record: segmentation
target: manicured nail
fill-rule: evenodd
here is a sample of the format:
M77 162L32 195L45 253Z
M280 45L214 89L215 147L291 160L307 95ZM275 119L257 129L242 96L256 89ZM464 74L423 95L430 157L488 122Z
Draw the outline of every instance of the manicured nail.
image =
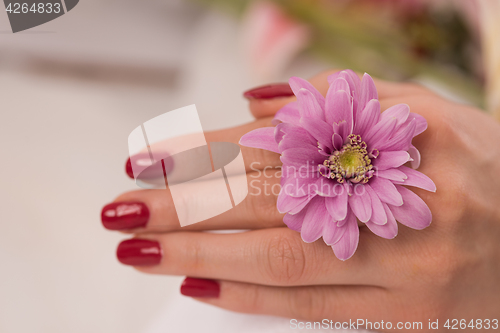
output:
M123 230L143 227L147 224L150 215L148 207L143 202L116 202L104 206L101 212L101 220L104 227L110 230Z
M162 161L160 160L155 163L151 166L151 158L149 153L140 153L128 158L125 165L125 171L128 176L132 179L138 178L147 180L148 179L162 178L164 175ZM165 172L168 173L172 170L174 165L173 158L166 153L164 153L165 157L163 157L163 164L165 167ZM134 170L136 171L137 177L134 177Z
M162 257L162 253L160 245L157 241L154 241L142 239L131 239L120 242L116 254L119 261L125 265L138 266L150 266L160 264Z
M289 97L294 95L293 92L288 83L280 83L276 84L272 84L258 87L244 92L243 96L248 99L270 99L284 97Z
M213 280L207 279L202 279L196 278L186 277L181 286L180 290L182 295L191 297L204 298L218 298L220 293L220 286L218 282Z

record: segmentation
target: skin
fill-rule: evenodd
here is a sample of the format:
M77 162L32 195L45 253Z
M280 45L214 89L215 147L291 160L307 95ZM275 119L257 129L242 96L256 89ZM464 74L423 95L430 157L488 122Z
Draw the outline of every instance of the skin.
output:
M412 188L429 206L434 215L431 226L419 232L399 224L399 235L393 240L381 239L362 225L358 250L352 258L344 262L335 257L331 248L321 240L309 244L302 241L299 233L286 228L276 208L276 195L250 195L234 209L205 221L181 229L168 190L140 190L122 194L115 201L142 201L148 205L152 216L147 227L128 231L136 237L157 240L163 248L164 257L158 266L135 267L143 273L187 276L214 279L220 283L220 298L200 298L199 301L238 312L274 315L308 321L320 321L324 318L342 322L362 318L374 322L423 322L425 332L429 321L439 320L442 326L447 319L500 319L500 173L500 125L479 109L446 101L420 86L376 80L382 110L399 103L407 103L412 111L426 117L429 128L412 141L422 154L420 171L433 179L437 187L436 194ZM242 135L257 127L270 126L272 117L280 108L295 98L280 98L269 100L251 100L249 107L256 119L253 123L229 129L206 133L207 141L228 141L237 143ZM257 184L279 184L279 155L266 151L242 147L249 181L258 178ZM328 89L327 77L332 71L321 74L309 80L323 95ZM218 234L201 232L218 229L246 229L250 231L233 234ZM258 161L261 169L270 165L265 175L249 167L252 161Z

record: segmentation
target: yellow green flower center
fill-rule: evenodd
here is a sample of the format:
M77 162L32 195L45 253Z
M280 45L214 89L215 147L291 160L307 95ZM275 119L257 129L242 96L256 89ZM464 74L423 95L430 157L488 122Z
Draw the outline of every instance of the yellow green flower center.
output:
M319 172L325 177L335 179L340 183L348 180L354 183L367 183L372 176L374 172L370 157L373 153L368 153L366 144L359 135L350 134L348 138L348 142L339 150L334 151L332 155L319 166ZM374 153L378 154L378 150Z

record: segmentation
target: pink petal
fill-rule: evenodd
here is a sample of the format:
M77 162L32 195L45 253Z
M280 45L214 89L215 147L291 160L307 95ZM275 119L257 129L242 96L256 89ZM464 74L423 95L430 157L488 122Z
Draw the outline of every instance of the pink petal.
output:
M300 89L297 94L297 98L299 106L299 110L301 117L310 117L319 119L324 120L324 112L322 108L314 96L309 90L305 89Z
M289 228L295 231L301 232L302 225L303 223L304 217L307 211L307 209L303 209L303 210L296 214L295 215L287 214L284 216L283 221L287 226Z
M330 246L339 242L342 237L345 233L347 229L347 225L345 222L342 226L338 226L338 225L337 221L335 221L331 220L325 224L323 231L323 239L326 244Z
M318 153L318 151L305 148L297 148L295 149L288 149L282 152L280 159L283 163L300 167L304 165L308 166L312 166L322 164L324 160L324 156Z
M332 184L334 181L330 179L324 177L320 177L324 179L323 180L322 182L316 182L317 185L318 183L318 189L316 190L316 194L323 197L336 197L341 191L338 189L340 184Z
M379 225L383 225L387 223L387 216L386 214L382 203L375 191L373 190L369 184L364 185L364 186L368 193L370 197L372 209L372 212L370 220L372 222Z
M397 189L403 198L404 204L401 206L389 206L392 212L397 221L411 228L419 230L426 228L431 224L432 218L432 213L424 201L417 195L410 190L400 185L396 185Z
M325 224L333 220L328 213L325 207L324 203L324 199L320 197L315 197L310 203L307 209L302 226L301 231L301 236L304 242L309 243L313 242L319 239L322 235Z
M282 137L288 133L289 137L309 143L315 146L317 145L317 140L315 140L313 136L309 134L310 133L299 125L296 125L288 123L281 123L276 126L278 132L282 132L278 135L275 131L275 137L276 141L280 141L280 135L282 139Z
M372 160L374 167L378 170L386 170L392 168L396 168L406 163L411 159L409 154L405 151L381 151L376 159Z
M259 128L252 131L242 136L239 142L240 145L248 147L263 149L278 153L279 153L279 149L277 144L274 138L274 127L262 127L264 128Z
M398 104L386 109L383 113L382 111L381 118L384 119L396 119L396 127L398 127L402 125L408 118L410 114L410 109L408 105L406 104Z
M368 102L364 109L358 112L358 116L354 125L353 133L359 135L363 138L364 134L370 129L377 123L379 122L380 118L380 104L378 100L373 99Z
M312 195L316 194L318 190L322 189L322 184L326 183L329 180L322 176L318 177L317 173L315 174L311 174L310 177L301 177L293 176L289 177L283 185L281 190L290 196L295 197L300 197L308 195Z
M304 148L310 150L318 150L317 146L312 143L311 143L289 135L282 139L278 145L278 146L280 153L281 153L289 149L302 148Z
M347 217L347 221L345 224L347 229L341 239L337 243L332 246L332 248L337 258L344 261L350 258L355 252L357 248L359 241L359 229L354 213L350 212Z
M300 116L298 102L294 101L296 102L291 102L282 107L275 115L273 122L272 120L273 125L277 125L280 121L284 123L299 124Z
M310 201L315 195L311 195L302 197L292 197L281 191L278 196L277 204L277 208L280 213L285 213L296 214L300 212Z
M381 170L377 171L376 175L379 177L390 180L403 182L407 177L405 173L397 169L389 169L385 170Z
M325 99L313 85L309 82L308 81L298 77L291 77L289 80L289 84L292 90L297 97L298 97L299 91L301 89L305 89L309 91L313 94L317 101L324 113L324 111Z
M345 79L349 84L351 92L352 91L357 91L360 89L361 81L358 76L355 72L349 69L345 69L347 70L340 71L335 73L328 76L327 80L330 85L338 78L341 77Z
M357 184L354 188L354 193L350 196L348 200L350 208L356 216L360 221L365 223L371 218L372 214L372 207L370 195L363 184Z
M378 196L381 201L395 206L401 206L403 203L403 199L401 195L398 191L393 183L389 180L378 177L372 177L368 183Z
M326 115L326 120L328 124L339 123L342 121L346 121L348 133L352 133L353 120L353 116L352 101L350 97L347 92L343 91L336 91L329 90L326 99L325 103Z
M424 174L420 172L404 166L397 168L404 173L407 177L407 179L397 184L401 184L421 188L428 191L436 192L436 186L432 180Z
M336 133L335 132L332 138L334 149L338 150L342 150L341 149L343 145L343 141L344 141L340 134Z
M370 150L372 149L376 149L383 144L393 135L396 125L396 121L393 117L392 119L381 119L377 124L367 131L363 139L367 144Z
M396 220L388 206L385 204L383 204L384 208L387 218L387 223L383 225L379 225L369 221L365 224L373 233L383 238L392 239L396 237L398 233L398 228Z
M344 191L338 191L341 193L337 193L337 196L325 198L325 202L326 208L332 217L336 221L340 221L345 219L347 214L348 208L348 195L347 191L343 190Z
M341 121L338 123L334 123L333 125L334 133L335 133L339 134L342 139L343 144L345 142L346 142L348 135L351 134L351 131L346 121Z
M408 152L410 155L411 159L413 159L413 161L411 161L411 167L414 169L418 169L420 165L421 160L421 156L419 151L415 146L411 145L410 146L409 150L408 148Z
M338 77L338 78L331 82L330 85L329 90L333 91L331 92L343 91L348 92L346 93L350 94L350 88L348 83L346 79L342 77Z
M330 152L333 148L332 136L333 134L333 127L325 122L318 118L301 118L300 122L303 128L309 132L317 141L330 149Z
M370 75L369 76L366 72L363 76L361 83L359 98L358 105L358 112L359 112L364 109L366 105L370 100L374 99L378 99L378 94L373 80Z
M419 135L427 129L427 123L426 119L422 116L418 114L414 113L410 113L408 119L415 119L416 123L416 127L414 135L415 136Z
M409 149L412 140L414 136L415 128L416 124L414 120L409 123L409 124L405 126L401 126L399 130L386 142L379 145L378 148L380 151L384 150L393 151L395 150L406 151Z

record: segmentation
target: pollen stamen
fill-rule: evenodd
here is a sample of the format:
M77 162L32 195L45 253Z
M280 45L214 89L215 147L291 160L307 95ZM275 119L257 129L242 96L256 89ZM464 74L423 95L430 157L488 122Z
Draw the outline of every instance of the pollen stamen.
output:
M318 166L321 175L327 178L334 179L339 183L343 183L347 180L353 183L367 183L374 173L371 158L376 158L378 155L378 150L374 149L368 153L367 148L367 144L363 141L359 135L350 134L348 138L348 142L339 150L334 151L329 157L328 159ZM325 171L329 169L329 172Z

